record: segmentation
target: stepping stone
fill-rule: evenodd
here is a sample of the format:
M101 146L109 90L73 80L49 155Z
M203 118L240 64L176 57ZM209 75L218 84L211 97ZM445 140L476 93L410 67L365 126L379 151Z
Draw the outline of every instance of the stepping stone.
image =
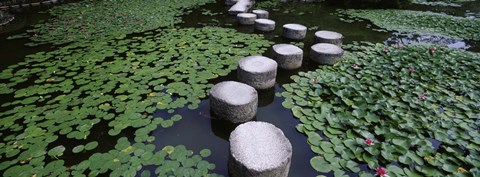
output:
M239 24L244 25L253 25L255 24L256 16L255 14L251 13L241 13L237 14L237 20Z
M228 11L229 14L235 15L239 13L244 13L246 12L253 6L253 2L250 0L238 0Z
M307 30L306 26L305 26L298 24L285 24L283 27L283 35L284 37L289 39L300 40L305 38Z
M303 57L303 50L298 47L294 45L288 44L277 44L272 47L273 49L273 55L274 55L273 59L277 62L279 67L283 69L295 69L300 68L302 63Z
M277 63L273 60L269 58L261 56L250 56L241 59L238 66L237 71L237 76L239 81L243 83L247 84L257 89L262 90L270 88L275 85L275 80L277 72Z
M335 45L340 46L342 45L343 35L337 32L329 31L317 31L315 34L315 43L330 43Z
M311 47L311 51L310 56L312 60L320 64L331 65L333 65L342 59L343 53L343 49L336 45L327 43L320 43L312 46Z
M269 123L252 121L240 125L231 133L229 138L230 146L229 169L229 173L234 177L287 177L288 175L291 162L292 152L292 146L289 140L285 136L282 130Z
M210 93L210 108L213 114L216 115L220 119L226 120L235 123L245 122L250 120L255 117L257 111L258 99L258 94L256 90L252 87L248 85L239 82L231 81L225 81L217 84L211 88Z
M226 0L225 3L226 5L230 6L235 4L240 0Z
M255 21L254 28L259 31L267 32L274 31L275 27L275 21L267 19L256 19Z
M253 13L257 15L257 19L268 19L269 17L269 12L265 10L257 9L256 10L252 10L252 14Z

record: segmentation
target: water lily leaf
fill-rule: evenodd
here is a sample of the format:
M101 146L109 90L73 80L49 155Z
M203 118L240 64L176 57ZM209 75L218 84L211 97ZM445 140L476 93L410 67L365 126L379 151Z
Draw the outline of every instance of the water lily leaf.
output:
M205 157L209 157L211 155L211 151L208 149L204 149L200 151L200 155L205 158Z
M315 156L317 157L313 157L310 161L311 166L317 171L319 172L326 173L330 172L330 171L334 168L321 157Z
M64 151L65 151L66 148L64 146L60 145L60 146L55 147L51 149L48 151L48 155L54 157L62 156Z
M92 150L96 148L98 146L98 142L97 141L93 141L88 143L85 145L85 150L88 150L86 151L91 150Z
M79 145L75 147L71 150L73 151L71 152L76 153L82 152L85 148L85 146L83 145Z

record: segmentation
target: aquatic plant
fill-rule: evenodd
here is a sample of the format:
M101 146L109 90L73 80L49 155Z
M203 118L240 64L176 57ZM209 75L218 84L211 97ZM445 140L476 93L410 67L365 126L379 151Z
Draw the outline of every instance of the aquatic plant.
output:
M478 29L480 29L480 20L476 19L469 19L462 17L457 17L438 13L403 10L357 10L350 9L346 10L338 10L337 12L342 15L347 15L351 18L364 19L369 20L374 24L381 28L394 31L409 32L420 34L431 34L475 40L480 40L480 33L478 33Z
M2 101L0 116L0 130L5 133L0 134L0 156L3 160L0 164L0 171L6 170L3 176L32 175L50 174L55 175L74 175L85 172L95 175L111 172L113 176L123 175L130 176L140 170L143 165L158 165L157 174L178 175L183 167L190 173L193 167L201 171L201 176L213 167L182 147L174 148L164 146L164 152L155 152L152 142L156 139L149 134L154 130L173 126L175 122L180 121L183 117L174 114L175 109L186 107L196 109L203 98L207 96L207 90L211 87L210 80L226 75L236 68L237 61L241 58L250 55L260 55L273 43L267 41L260 35L239 33L231 29L204 27L206 28L165 29L147 33L141 37L90 42L77 42L50 52L40 52L26 57L25 61L11 66L0 72L0 95L7 99ZM94 154L96 147L108 147L107 144L93 140L92 136L100 132L92 132L92 128L103 125L106 137L119 138L114 150ZM63 158L66 153L80 153L90 155L89 159L67 168ZM132 139L121 138L123 130L128 129L135 131ZM165 117L154 117L153 113L159 110L164 112ZM67 139L72 146L62 145L57 139ZM200 158L210 155L209 150L200 151ZM127 143L134 140L133 146Z
M473 0L412 0L412 3L417 4L427 5L434 6L448 6L457 7L461 7L461 3L475 1Z
M296 127L298 131L307 135L311 150L318 155L311 159L311 166L319 172L325 173L332 172L337 176L344 176L350 171L362 176L373 176L374 170L378 175L399 176L476 176L480 175L480 119L480 54L440 47L436 47L435 52L430 52L432 47L412 45L398 46L386 46L381 44L355 43L344 47L347 51L342 61L334 66L320 66L316 71L302 72L292 78L294 83L282 85L286 91L281 94L286 99L282 104L291 110L293 115L301 121ZM368 166L371 171L362 171L360 165Z
M215 0L192 0L179 2L176 0L164 0L160 1L152 0L87 0L74 3L65 4L54 7L47 12L54 17L45 22L33 25L33 29L29 30L24 34L10 37L10 39L21 38L28 38L34 42L27 44L28 45L52 44L56 45L79 41L87 41L120 37L127 34L143 32L156 29L162 27L170 27L181 22L181 15L189 12L188 9L214 1Z

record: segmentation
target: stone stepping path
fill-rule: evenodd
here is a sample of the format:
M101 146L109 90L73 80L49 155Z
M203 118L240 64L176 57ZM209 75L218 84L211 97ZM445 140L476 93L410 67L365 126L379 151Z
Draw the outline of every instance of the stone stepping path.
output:
M274 31L275 27L275 21L267 19L256 19L255 22L254 26L255 30L261 31L264 32L269 32Z
M283 34L282 32L283 37L290 39L297 40L305 39L307 31L307 27L303 25L299 24L287 24L283 25Z
M273 55L274 55L273 59L277 62L279 67L283 69L297 69L301 67L303 58L303 50L300 48L294 45L290 44L277 44L272 47L273 49Z
M342 57L344 52L342 48L336 45L328 43L321 43L311 46L311 49L310 56L312 60L320 64L329 65L333 65L342 59Z
M243 83L250 85L256 89L263 90L271 88L275 85L276 78L277 72L277 63L273 60L269 58L262 56L252 56L246 57L241 59L238 64L237 73L238 80Z
M258 105L258 92L252 87L246 84L238 82L232 81L225 81L217 84L210 90L210 109L214 115L221 119L226 120L233 123L239 123L248 121L254 118L256 114Z
M252 121L239 125L230 135L229 141L230 143L230 147L229 170L233 177L287 177L291 163L292 153L292 145L280 129L269 123Z
M252 10L252 14L253 13L257 15L257 19L268 19L269 17L269 12L265 10L259 9L254 9L256 10Z
M342 45L343 37L344 39L343 35L337 32L329 31L318 31L315 33L314 42L317 43L330 43L335 45L340 46Z
M255 14L251 13L241 13L237 14L237 20L239 24L244 25L253 25L255 24L256 16Z

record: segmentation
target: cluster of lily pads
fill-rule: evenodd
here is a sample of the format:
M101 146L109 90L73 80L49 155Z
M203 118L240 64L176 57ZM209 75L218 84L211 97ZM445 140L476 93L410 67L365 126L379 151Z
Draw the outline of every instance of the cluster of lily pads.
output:
M272 9L278 7L280 3L279 2L278 0L262 0L264 1L260 1L255 4L255 7L259 9Z
M164 0L160 1L154 0L87 0L54 7L48 11L53 17L45 22L33 25L33 29L29 30L24 34L10 37L10 39L19 38L30 38L33 42L26 45L54 44L55 45L64 44L69 42L98 40L121 36L125 34L136 33L156 29L160 27L171 27L175 24L182 22L180 15L190 12L188 9L214 1L215 0L192 0L179 2L176 0Z
M394 10L390 9L386 10L357 10L351 9L345 10L341 9L337 11L339 16L343 17L345 15L355 20L364 19L368 20L377 26L388 30L406 32L411 32L419 34L430 34L474 40L480 40L480 33L478 33L478 29L480 29L480 20L476 19L469 19L462 17L458 17L442 14L430 12L425 12L406 10ZM353 21L347 20L345 22L351 22Z
M480 58L479 54L456 49L412 45L392 46L362 42L344 46L347 50L342 61L334 66L320 66L316 71L302 72L292 78L294 83L282 85L286 91L281 94L285 99L283 106L292 110L293 115L301 121L296 127L299 132L306 134L312 151L319 154L310 161L313 168L319 172L326 173L332 172L336 176L345 176L349 172L354 172L363 177L372 176L374 172L381 176L480 176ZM371 169L366 171L360 167Z
M4 176L15 176L19 174L53 174L64 175L82 173L99 174L110 172L116 176L122 173L134 174L146 165L160 165L157 173L166 173L170 175L201 173L211 170L213 166L199 159L183 147L167 148L166 152L153 152L155 148L150 145L155 139L150 133L158 128L168 128L181 119L181 115L174 115L175 109L187 106L191 109L196 109L203 98L207 97L207 91L212 85L207 82L215 78L226 75L236 68L237 61L242 57L261 54L272 44L260 35L239 33L234 30L214 27L205 28L165 29L147 33L143 36L130 39L116 39L75 43L50 52L40 52L26 57L25 61L11 66L0 72L0 96L10 99L1 105L0 122L0 130L6 134L0 134L0 156L3 160L0 164L0 171L5 170ZM115 150L91 155L88 160L67 168L61 158L64 152L92 154L92 150L105 144L91 140L91 129L102 122L108 123L108 135L117 138L124 129L131 128L135 129L134 145L128 145L126 139L119 139ZM152 117L156 110L168 111L171 117ZM56 140L65 138L71 141L75 146L70 147L61 144ZM169 153L169 161L163 158ZM192 171L194 165L197 169Z

